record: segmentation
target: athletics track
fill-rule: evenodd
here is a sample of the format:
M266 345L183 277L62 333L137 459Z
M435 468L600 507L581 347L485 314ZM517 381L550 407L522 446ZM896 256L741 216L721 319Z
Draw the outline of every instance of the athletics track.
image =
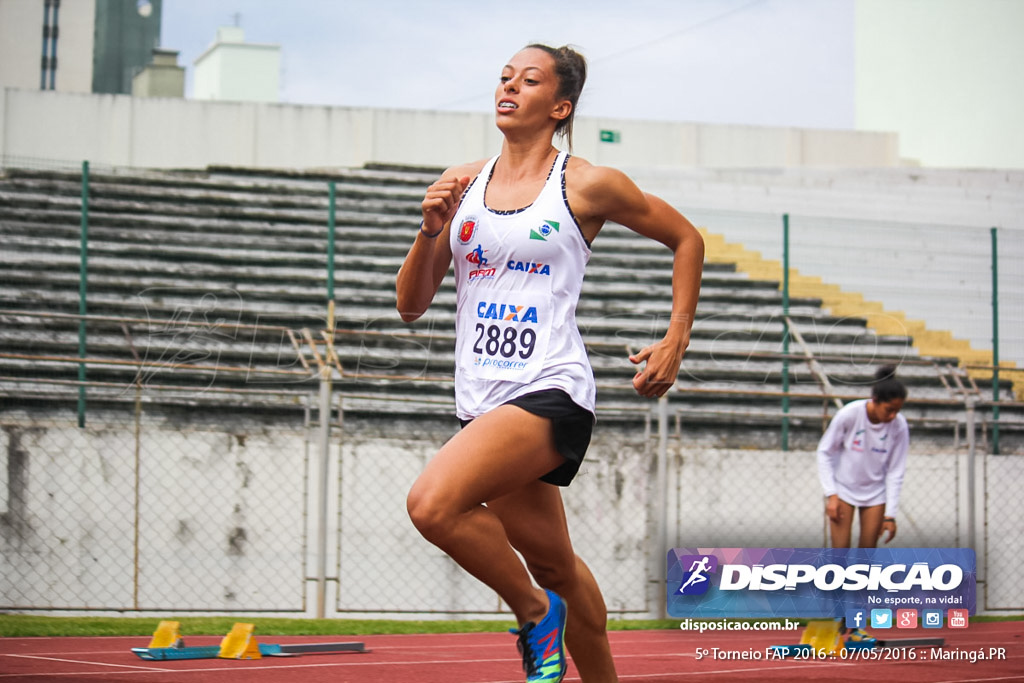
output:
M148 645L148 637L0 638L0 683L52 681L60 682L219 683L328 683L521 683L523 679L513 637L502 633L339 636L288 636L256 635L260 643L364 642L368 651L237 660L143 661L129 650ZM609 635L622 683L668 683L674 681L709 681L715 683L761 681L850 681L915 683L1024 681L1024 621L972 623L964 630L893 630L891 638L944 637L944 652L957 656L953 659L933 660L931 648L900 651L898 658L850 661L838 659L717 659L711 654L698 660L697 651L719 649L720 653L764 653L771 645L799 642L800 632L744 632L614 631ZM973 663L964 657L973 651L988 654L1003 647L1006 659L987 659ZM222 636L185 636L187 646L218 645ZM580 681L574 667L565 680Z

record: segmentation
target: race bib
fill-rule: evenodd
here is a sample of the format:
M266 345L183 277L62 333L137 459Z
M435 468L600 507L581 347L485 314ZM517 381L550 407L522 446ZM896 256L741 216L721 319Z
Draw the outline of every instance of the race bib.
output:
M553 307L551 292L480 290L467 299L469 310L461 316L462 326L459 331L459 358L461 371L472 378L527 383L536 378L542 369L549 342Z

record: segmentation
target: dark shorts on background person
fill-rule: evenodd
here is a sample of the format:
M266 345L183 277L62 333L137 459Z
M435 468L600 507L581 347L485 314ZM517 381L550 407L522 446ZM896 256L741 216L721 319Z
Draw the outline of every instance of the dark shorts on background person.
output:
M550 419L555 447L566 460L563 464L541 477L540 480L558 486L568 486L580 468L591 440L595 419L592 413L576 404L567 393L559 389L548 389L528 393L508 401L504 405L514 405L532 414ZM464 427L472 420L460 420L460 424Z

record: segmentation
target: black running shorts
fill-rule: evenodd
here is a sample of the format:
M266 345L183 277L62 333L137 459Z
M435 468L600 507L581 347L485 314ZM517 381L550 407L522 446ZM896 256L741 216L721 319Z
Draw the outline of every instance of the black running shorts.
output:
M595 419L592 413L576 404L567 393L559 389L547 389L529 393L507 401L505 405L514 405L533 414L550 419L556 449L566 459L563 464L541 477L541 481L563 487L568 486L580 468L591 440ZM463 428L472 420L460 420Z

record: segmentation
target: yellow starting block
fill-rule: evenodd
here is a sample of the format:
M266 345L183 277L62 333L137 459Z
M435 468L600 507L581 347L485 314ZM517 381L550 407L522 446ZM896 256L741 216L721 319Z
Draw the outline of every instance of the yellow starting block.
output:
M240 660L259 659L265 656L291 656L314 653L367 652L362 642L310 643L304 644L259 644L254 636L254 623L235 623L232 629L222 640L219 646L186 647L180 633L178 621L161 621L148 647L144 648L132 648L132 652L142 659L153 661L222 658Z
M800 645L809 647L815 652L830 655L839 654L843 647L841 628L841 622L837 620L818 620L809 621L801 638Z
M258 659L262 657L258 643L253 636L254 624L250 623L235 623L232 629L221 641L218 658L231 659Z
M842 638L842 621L834 620L815 620L809 621L803 633L799 644L791 645L778 645L772 646L775 653L781 656L805 656L813 652L817 656L832 656L839 655L845 647Z
M181 647L185 644L180 633L180 623L176 621L160 621L156 630L153 635L148 647L153 648Z

